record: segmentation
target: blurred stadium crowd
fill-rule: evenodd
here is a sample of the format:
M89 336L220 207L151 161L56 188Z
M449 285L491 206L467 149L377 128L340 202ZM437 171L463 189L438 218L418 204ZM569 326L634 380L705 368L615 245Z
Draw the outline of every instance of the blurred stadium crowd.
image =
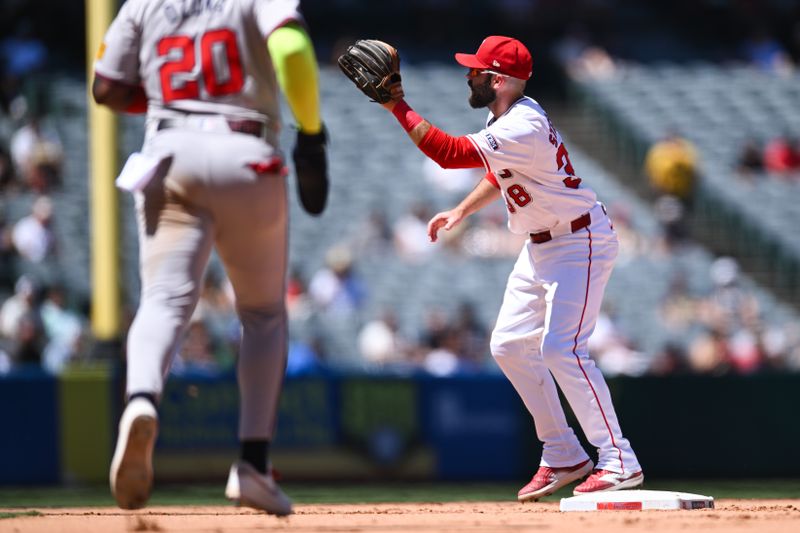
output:
M291 270L287 293L290 328L289 374L342 371L453 374L498 371L488 352L488 338L507 274L524 240L506 231L504 206L491 206L435 247L426 238L426 222L433 213L454 203L483 176L477 171L445 171L426 161L382 111L366 104L325 60L369 26L374 35L400 44L408 97L422 114L453 134L478 130L484 115L467 110L463 72L447 62L456 42L470 50L486 32L514 34L532 47L535 73L527 93L554 109L555 123L569 141L580 126L564 87L578 87L599 106L587 112L608 112L649 148L636 162L634 185L594 160L597 147L585 142L570 144L575 166L608 206L623 245L590 350L607 375L733 374L800 370L800 302L784 301L775 286L755 284L744 267L748 258L703 247L689 227L699 208L694 200L698 185L720 180L745 189L733 203L767 195L763 205L787 204L773 230L777 233L800 218L796 199L800 190L800 4L789 1L708 1L641 2L605 0L469 2L470 12L454 0L417 0L405 3L306 0L303 4L313 33L319 35L324 115L331 134L332 205L321 221L305 217L292 197ZM86 90L79 59L83 38L52 29L34 9L39 2L2 2L0 110L0 375L30 364L58 374L68 366L91 363L93 355L89 318L86 122ZM197 310L172 372L229 372L235 363L239 332L229 284L217 262L212 262ZM135 237L129 197L123 198L124 247L128 316L136 304ZM715 83L745 102L730 104L728 121L711 117L701 136L686 115L698 117L718 101ZM141 138L141 119L124 120L123 154L136 150ZM746 106L766 101L773 116L748 117ZM658 108L660 89L680 98ZM422 24L413 42L403 20ZM81 23L59 1L51 9ZM789 242L789 257L800 262L800 246ZM384 28L366 25L365 20L395 21ZM749 213L760 225L763 212ZM710 18L718 29L706 32ZM731 79L758 80L737 85Z

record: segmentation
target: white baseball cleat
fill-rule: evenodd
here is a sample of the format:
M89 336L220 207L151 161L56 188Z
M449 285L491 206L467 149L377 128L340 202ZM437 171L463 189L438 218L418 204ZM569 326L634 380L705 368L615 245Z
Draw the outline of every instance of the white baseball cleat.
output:
M593 472L584 482L580 484L574 489L573 494L578 495L597 492L613 491L633 488L642 485L644 478L642 470L631 473L617 473L606 470L598 469Z
M571 467L553 467L541 466L529 483L519 490L518 495L518 501L522 502L535 501L543 497L553 493L572 482L582 478L591 471L594 465L591 460L587 460Z
M276 483L271 472L265 475L260 473L251 465L245 461L238 461L232 465L226 487L225 494L228 499L235 501L237 505L245 506L260 510L272 515L283 516L292 514L292 503Z
M148 500L151 492L153 479L152 454L158 431L158 418L156 410L151 402L143 398L134 398L127 406L120 420L117 443L110 470L110 487L119 507L123 509L138 509L144 507Z

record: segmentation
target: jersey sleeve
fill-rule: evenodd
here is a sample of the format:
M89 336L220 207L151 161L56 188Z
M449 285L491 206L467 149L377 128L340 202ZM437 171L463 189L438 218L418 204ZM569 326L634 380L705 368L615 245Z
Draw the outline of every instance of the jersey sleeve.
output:
M299 0L253 0L256 18L259 29L264 38L267 38L274 30L290 21L296 21L303 22L303 18L299 10Z
M487 172L495 172L504 169L524 169L534 155L537 133L537 124L529 121L516 119L517 120L501 120L476 133L470 134L467 137L478 150Z
M132 0L128 0L123 5L107 31L97 53L94 69L99 76L113 80L137 86L140 82L140 73L139 52L141 37L141 25L135 20L139 2Z

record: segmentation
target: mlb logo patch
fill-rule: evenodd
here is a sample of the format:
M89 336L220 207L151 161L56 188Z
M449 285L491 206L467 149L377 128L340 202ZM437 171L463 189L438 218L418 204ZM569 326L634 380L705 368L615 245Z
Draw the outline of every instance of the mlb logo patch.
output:
M493 151L497 151L499 148L499 144L492 134L488 132L485 132L484 135L489 145Z

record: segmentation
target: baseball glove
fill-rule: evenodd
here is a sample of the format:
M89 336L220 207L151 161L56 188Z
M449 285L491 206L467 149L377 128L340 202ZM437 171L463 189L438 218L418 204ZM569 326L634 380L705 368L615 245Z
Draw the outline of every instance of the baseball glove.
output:
M345 75L367 96L372 100L381 104L389 102L392 98L390 89L391 85L401 81L400 70L400 58L397 50L393 46L378 40L367 39L369 40L359 40L338 58L338 64Z

